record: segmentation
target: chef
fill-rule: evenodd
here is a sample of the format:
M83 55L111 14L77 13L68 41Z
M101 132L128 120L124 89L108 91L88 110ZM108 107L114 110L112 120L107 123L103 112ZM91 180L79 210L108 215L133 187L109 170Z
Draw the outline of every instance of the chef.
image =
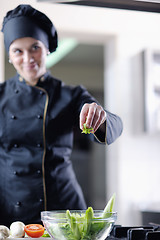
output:
M122 120L116 115L111 113L103 108L88 92L83 86L68 86L60 80L52 76L46 69L46 58L48 54L54 52L57 47L57 32L53 24L47 16L29 5L20 5L8 12L4 18L2 29L4 36L5 47L9 57L9 62L13 65L16 70L17 74L0 85L0 191L1 195L0 200L0 224L8 226L14 221L21 221L26 224L31 223L40 223L40 212L45 210L76 209L85 209L86 205L84 197L73 170L70 159L73 143L73 128L77 128L83 130L85 122L87 128L92 128L91 139L103 144L111 144L122 134Z

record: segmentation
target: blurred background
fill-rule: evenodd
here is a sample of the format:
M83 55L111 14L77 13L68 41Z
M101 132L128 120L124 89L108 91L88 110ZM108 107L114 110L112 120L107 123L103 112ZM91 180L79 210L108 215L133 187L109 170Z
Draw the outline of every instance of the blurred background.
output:
M111 196L115 192L117 197L115 209L118 213L118 218L117 223L127 225L136 225L150 221L160 223L160 193L159 189L160 175L160 87L160 9L158 1L149 1L153 4L143 5L148 2L143 0L141 6L133 4L141 1L119 1L124 4L117 4L118 1L94 1L68 1L68 3L55 3L54 0L47 1L43 0L16 0L12 1L6 0L1 0L0 17L0 26L7 11L14 8L19 4L29 4L46 14L53 22L57 29L59 37L59 46L57 52L48 57L47 67L53 75L68 84L76 85L81 84L87 88L107 110L117 114L123 119L124 129L122 136L118 139L112 145L106 146L91 142L82 134L75 132L74 147L72 158L73 165L79 181L82 187L88 205L92 206L96 209L103 209ZM2 82L15 74L13 67L8 62L8 57L4 49L3 36L0 32L0 81Z

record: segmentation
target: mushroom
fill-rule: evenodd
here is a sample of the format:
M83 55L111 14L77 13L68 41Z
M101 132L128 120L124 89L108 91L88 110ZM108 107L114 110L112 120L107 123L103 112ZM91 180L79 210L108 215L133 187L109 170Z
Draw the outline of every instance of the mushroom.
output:
M25 234L24 228L25 224L22 222L18 221L14 222L10 225L10 235L15 238L22 238Z
M4 240L8 237L9 237L10 232L9 228L3 225L0 225L0 240Z

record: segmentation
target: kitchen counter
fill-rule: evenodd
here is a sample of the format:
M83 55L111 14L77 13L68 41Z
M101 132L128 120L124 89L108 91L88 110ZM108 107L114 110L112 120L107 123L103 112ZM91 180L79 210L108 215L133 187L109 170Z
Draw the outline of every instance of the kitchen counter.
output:
M8 240L22 240L26 239L27 240L32 240L30 239L34 240L32 239L37 240L46 240L53 239L48 237L47 239L46 237L34 238L27 237L23 238L15 238L9 237L5 239Z

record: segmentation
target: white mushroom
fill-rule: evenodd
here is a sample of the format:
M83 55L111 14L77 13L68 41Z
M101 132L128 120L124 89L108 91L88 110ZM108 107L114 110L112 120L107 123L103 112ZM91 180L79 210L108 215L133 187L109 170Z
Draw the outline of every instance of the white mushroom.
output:
M9 237L10 232L8 227L4 226L5 225L0 225L0 240L4 240L8 237Z
M18 221L14 222L10 225L10 235L15 238L22 238L25 234L24 228L25 224L22 222Z

